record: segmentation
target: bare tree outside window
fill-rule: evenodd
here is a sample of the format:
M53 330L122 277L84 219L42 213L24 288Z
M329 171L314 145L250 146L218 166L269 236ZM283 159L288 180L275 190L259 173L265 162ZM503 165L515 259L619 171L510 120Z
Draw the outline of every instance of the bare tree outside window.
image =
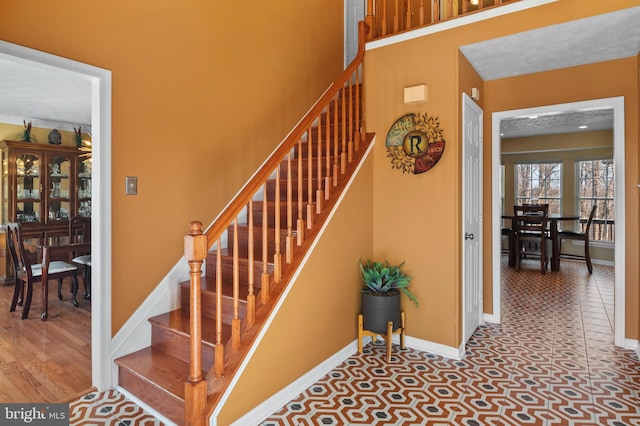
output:
M515 164L516 178L516 203L521 205L524 204L549 204L549 214L561 214L561 209L562 163L537 163L535 164Z
M590 239L595 241L614 242L614 214L615 210L614 187L614 164L612 159L581 161L576 163L578 174L578 203L581 227L584 227L588 218L593 205L597 206L590 232L591 232Z

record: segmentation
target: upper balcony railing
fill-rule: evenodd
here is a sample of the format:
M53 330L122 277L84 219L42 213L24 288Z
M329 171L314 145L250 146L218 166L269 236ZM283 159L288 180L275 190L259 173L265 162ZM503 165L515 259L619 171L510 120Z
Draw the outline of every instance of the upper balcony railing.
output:
M517 2L521 0L374 0L367 0L367 15L365 21L372 30L369 34L369 41L393 35L473 13L490 8L494 8L505 4Z

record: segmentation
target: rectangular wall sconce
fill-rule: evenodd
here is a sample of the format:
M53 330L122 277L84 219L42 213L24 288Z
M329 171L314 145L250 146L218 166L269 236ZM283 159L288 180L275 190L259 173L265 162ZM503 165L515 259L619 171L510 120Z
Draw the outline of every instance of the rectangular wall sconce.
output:
M422 85L418 85L404 88L404 104L410 103L421 102L425 102L427 98L427 86L423 84Z
M480 97L480 93L478 88L474 87L472 88L471 89L471 98L476 101L479 101Z

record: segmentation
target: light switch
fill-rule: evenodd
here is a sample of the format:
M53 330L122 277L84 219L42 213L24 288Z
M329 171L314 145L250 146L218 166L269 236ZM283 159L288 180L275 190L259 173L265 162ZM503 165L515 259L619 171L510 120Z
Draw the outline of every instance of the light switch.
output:
M137 195L137 177L127 176L125 179L125 186L126 184L125 193L127 195Z

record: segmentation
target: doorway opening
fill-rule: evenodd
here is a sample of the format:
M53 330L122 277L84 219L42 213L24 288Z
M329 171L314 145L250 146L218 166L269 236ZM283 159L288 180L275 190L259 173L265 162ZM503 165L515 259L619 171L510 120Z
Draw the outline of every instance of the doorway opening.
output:
M559 113L584 110L613 109L613 157L615 169L614 185L615 213L614 219L615 227L614 259L615 269L614 289L615 293L614 313L614 342L616 346L624 347L625 339L624 319L625 315L625 259L624 255L625 239L625 185L624 178L625 174L624 151L625 147L624 130L624 97L617 97L585 101L498 112L492 114L492 178L492 227L491 231L492 239L492 286L493 314L490 319L493 322L500 322L501 314L501 234L501 211L500 176L496 171L500 170L501 160L501 150L500 121L514 117L538 114Z
M110 388L112 384L111 360L111 200L111 72L107 70L10 43L0 41L0 59L37 67L46 70L66 73L91 82L91 114L93 167L92 172L92 288L91 343L92 369L92 385L100 390Z

